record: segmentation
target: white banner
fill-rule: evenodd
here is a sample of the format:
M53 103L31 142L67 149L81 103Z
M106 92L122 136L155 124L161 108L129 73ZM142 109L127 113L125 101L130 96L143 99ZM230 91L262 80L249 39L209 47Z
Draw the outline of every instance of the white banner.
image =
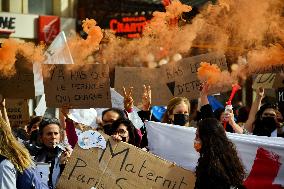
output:
M248 174L245 184L248 189L258 188L259 189L277 188L281 189L284 185L284 139L275 137L263 137L251 135L236 134L232 133L227 133L227 135L237 147L238 153L243 163ZM154 122L146 122L148 142L149 148L151 152L167 160L174 162L188 170L195 171L195 169L199 155L193 147L193 141L195 137L195 128L184 127Z

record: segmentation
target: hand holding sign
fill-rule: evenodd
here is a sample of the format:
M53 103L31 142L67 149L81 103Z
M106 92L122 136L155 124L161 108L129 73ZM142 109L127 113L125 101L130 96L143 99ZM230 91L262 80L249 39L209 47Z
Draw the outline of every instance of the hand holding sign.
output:
M210 86L205 80L202 84L201 82L200 89L199 88L201 96L203 95L208 96L209 90L210 90Z
M61 111L62 115L66 118L70 118L68 117L69 111L69 110L72 108L68 105L66 104L62 106Z
M209 104L208 98L209 88L210 90L210 86L205 80L200 86L199 91L200 89L200 96L201 102L201 106L203 106L207 104Z
M134 101L132 95L133 91L133 87L130 87L129 90L128 94L125 88L126 87L123 87L124 101L124 106L125 110L130 111L133 107Z
M151 102L151 89L150 85L146 86L147 85L143 85L144 90L142 98L142 106L143 104L142 109L144 111L148 111L150 110Z
M68 162L71 155L72 150L71 147L68 146L68 148L67 146L65 150L67 151L64 151L60 157L60 164L66 164Z

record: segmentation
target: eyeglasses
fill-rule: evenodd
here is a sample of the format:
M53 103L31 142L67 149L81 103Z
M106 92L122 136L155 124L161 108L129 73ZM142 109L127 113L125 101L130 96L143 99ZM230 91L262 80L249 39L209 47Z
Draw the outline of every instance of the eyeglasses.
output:
M114 132L115 134L124 135L128 132L127 131L123 129L119 129Z

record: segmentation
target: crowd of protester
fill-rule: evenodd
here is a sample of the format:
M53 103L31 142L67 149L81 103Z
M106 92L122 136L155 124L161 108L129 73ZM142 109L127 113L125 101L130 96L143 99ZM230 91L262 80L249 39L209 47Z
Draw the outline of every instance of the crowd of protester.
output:
M161 120L162 123L178 125L188 127L197 127L196 136L194 140L194 147L200 155L196 169L196 180L195 189L216 188L244 188L242 182L246 176L242 163L238 157L235 146L226 136L226 132L242 134L272 137L284 137L283 120L283 116L276 106L272 104L261 104L265 95L263 89L256 90L256 98L250 108L238 105L231 111L225 111L225 109L218 109L214 111L208 101L208 92L210 87L206 82L201 86L200 95L200 108L198 108L197 101L190 101L186 98L182 97L175 97L168 102L166 111ZM0 134L0 188L47 188L51 189L56 188L56 185L78 141L76 129L82 129L82 125L75 122L69 117L69 111L68 107L63 107L61 111L64 118L63 125L58 119L38 116L31 118L29 124L20 128L11 128L5 107L5 99L1 99ZM124 110L117 108L113 108L107 109L102 112L102 116L98 121L98 126L96 130L110 136L115 140L125 142L147 151L147 129L144 125L138 130L127 116L133 111L134 101L132 95L133 87L128 92L124 88ZM152 115L151 108L151 90L150 86L144 86L141 109L138 113L142 121L150 120L159 121ZM48 184L44 183L39 179L35 169L36 163L46 163L50 165L50 171ZM226 127L223 126L226 121Z

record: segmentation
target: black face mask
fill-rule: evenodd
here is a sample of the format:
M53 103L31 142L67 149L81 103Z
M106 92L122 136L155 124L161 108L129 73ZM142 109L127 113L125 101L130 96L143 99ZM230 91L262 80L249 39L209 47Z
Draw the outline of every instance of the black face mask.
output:
M256 124L254 129L253 134L260 136L266 136L270 137L272 132L276 129L279 123L276 121L274 117L263 117L261 121L260 120L260 124Z
M121 136L123 142L126 142L126 139L128 138L124 137Z
M107 124L102 126L104 133L108 135L112 135L113 133L112 124Z
M183 114L174 114L174 117L173 124L182 126L186 126L184 125L189 122L189 115Z

